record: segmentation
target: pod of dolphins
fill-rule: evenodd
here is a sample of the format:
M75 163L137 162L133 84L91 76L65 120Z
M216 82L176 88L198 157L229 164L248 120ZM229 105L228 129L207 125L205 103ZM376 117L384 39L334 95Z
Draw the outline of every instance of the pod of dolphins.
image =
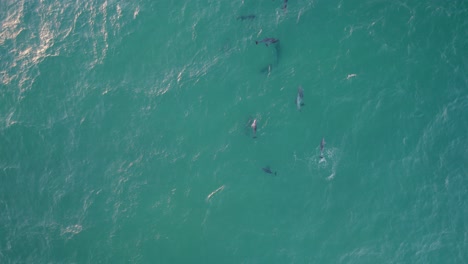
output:
M275 38L268 38L268 37L260 40L256 40L255 43L256 45L261 44L265 44L266 47L269 47L269 45L275 44L275 48L277 52L277 60L279 55L279 39ZM301 111L302 106L304 106L304 90L300 84L298 88L295 104L296 103L297 110ZM250 126L251 126L253 138L257 138L257 129L258 121L259 120L255 119L249 121ZM256 15L252 14L247 15L242 15L236 18L238 20L252 20L256 18ZM323 137L320 143L320 158L323 162L324 156L323 154L326 142ZM270 166L266 165L268 166L261 168L265 173L270 174L276 175L277 172L271 170ZM283 0L282 10L286 11L287 9L288 0ZM270 70L272 65L268 65L268 73Z
M296 98L296 105L298 110L301 111L301 107L305 104L303 102L304 92L302 86L299 86ZM324 151L326 143L325 138L323 137L320 143L320 157L321 161L324 161ZM251 126L253 135L253 138L257 138L257 133L256 135L257 130L257 126L258 122L257 119L253 119L253 120L250 126ZM267 166L262 168L262 169L265 173L272 174L276 175L277 174L276 170L274 173L269 166Z

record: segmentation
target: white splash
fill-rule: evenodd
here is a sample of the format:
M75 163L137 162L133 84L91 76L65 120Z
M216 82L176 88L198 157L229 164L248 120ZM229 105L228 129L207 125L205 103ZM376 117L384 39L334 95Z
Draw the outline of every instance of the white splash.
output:
M351 74L348 74L346 78L348 80L357 76L357 74L353 74L355 73Z
M138 15L140 10L139 6L137 7L136 8L133 14L133 20L134 18L135 20Z

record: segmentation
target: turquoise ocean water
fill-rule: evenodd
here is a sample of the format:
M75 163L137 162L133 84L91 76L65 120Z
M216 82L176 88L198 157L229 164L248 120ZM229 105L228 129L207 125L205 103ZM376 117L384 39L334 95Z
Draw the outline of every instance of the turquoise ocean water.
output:
M0 6L0 263L468 263L468 1L396 1L368 0L360 1L290 0L285 10L281 0L239 1L192 0L188 1L113 1L2 0ZM304 103L299 112L294 101L300 84L304 90ZM281 40L268 46L254 42L269 37ZM258 119L257 138L253 138L249 122ZM320 141L327 141L321 158ZM276 175L261 171L268 165ZM251 19L237 19L243 15L256 15Z

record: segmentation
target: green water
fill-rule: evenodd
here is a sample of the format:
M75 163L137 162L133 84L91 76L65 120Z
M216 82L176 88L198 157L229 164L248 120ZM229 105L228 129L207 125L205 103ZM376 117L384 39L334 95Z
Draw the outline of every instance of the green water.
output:
M468 3L464 1L361 1L288 1L287 10L282 10L283 1L114 1L8 1L0 1L0 263L468 263L468 177L468 52ZM298 87L304 87L304 106L298 111L295 101ZM266 38L278 38L280 42L268 46L254 42ZM253 139L250 122L258 119L257 137ZM254 14L255 19L239 20L238 16ZM327 141L321 158L320 141ZM268 165L276 175L262 172Z

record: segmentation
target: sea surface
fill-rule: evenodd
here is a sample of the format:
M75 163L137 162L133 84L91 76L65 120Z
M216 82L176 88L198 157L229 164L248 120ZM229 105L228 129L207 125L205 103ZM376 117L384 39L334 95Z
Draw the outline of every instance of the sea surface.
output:
M230 1L212 0L126 1L114 0L0 0L0 263L363 263L468 263L468 2L464 0L396 0L289 0L242 0ZM304 90L303 106L295 104L299 86ZM279 39L278 43L257 43L265 38ZM250 126L257 119L256 135Z

